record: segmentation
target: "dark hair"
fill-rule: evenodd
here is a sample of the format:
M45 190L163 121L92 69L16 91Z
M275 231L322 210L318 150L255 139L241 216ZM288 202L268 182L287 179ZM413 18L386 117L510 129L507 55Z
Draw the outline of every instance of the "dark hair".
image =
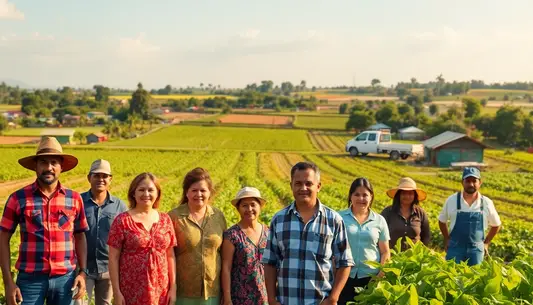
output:
M348 200L348 208L351 204L351 197L352 195L358 187L362 187L366 188L368 192L372 195L372 198L370 203L369 208L371 208L373 203L374 197L374 193L373 188L371 184L368 179L364 178L361 177L354 180L351 185L350 188L348 195L347 202Z
M209 190L212 194L214 190L213 188L213 184L209 174L207 170L199 167L197 167L187 173L184 178L182 186L183 193L179 204L187 204L188 202L187 193L190 187L194 184L201 181L206 181Z
M400 198L402 190L398 190L395 195L393 199L392 208L393 211L398 212L400 211L401 201L400 203ZM415 195L414 194L414 199L411 205L411 210L412 208L415 213L418 213L419 206L417 205L419 204L418 193L415 191L413 191Z
M308 161L303 161L295 164L291 169L291 182L294 176L294 175L297 170L305 170L309 169L314 170L317 181L320 182L320 171L317 165L312 162Z
M128 192L128 198L129 204L132 209L136 207L135 192L140 183L145 180L149 180L154 183L158 193L157 197L152 207L156 209L159 205L161 196L162 194L160 185L157 179L153 174L148 172L144 172L135 177L131 183Z

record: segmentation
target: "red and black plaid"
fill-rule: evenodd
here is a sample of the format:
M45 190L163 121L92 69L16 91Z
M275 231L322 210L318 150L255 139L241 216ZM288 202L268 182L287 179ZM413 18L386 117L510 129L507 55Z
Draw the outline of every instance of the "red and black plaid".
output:
M0 230L14 233L19 224L21 240L16 268L21 272L34 273L45 273L51 276L65 274L75 269L77 261L75 251L75 245L74 234L89 230L83 206L83 202L79 193L65 188L59 183L56 190L49 198L42 193L36 182L23 188L10 195L5 206L2 218L0 222Z

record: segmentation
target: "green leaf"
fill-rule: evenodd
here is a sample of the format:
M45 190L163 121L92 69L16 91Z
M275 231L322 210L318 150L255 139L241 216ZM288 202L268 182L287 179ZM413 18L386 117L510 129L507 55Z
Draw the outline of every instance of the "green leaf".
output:
M396 275L398 277L400 277L401 273L401 270L396 268L383 268L383 272L388 273L392 273Z
M437 300L442 301L446 301L446 289L444 287L440 287L435 290L435 296Z
M501 293L501 288L502 278L501 274L498 275L488 280L488 282L484 289L484 296L488 296Z
M516 288L521 282L522 278L523 277L521 273L513 267L510 267L507 273L507 277L503 279L503 283L507 289L512 290Z
M442 301L434 299L431 299L429 303L429 305L443 305L444 303Z

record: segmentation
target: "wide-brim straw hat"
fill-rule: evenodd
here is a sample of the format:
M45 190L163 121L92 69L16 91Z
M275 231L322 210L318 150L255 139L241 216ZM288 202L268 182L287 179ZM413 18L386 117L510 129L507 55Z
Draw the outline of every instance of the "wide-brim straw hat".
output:
M33 155L19 159L18 163L25 168L34 171L36 170L36 161L37 157L44 156L60 156L63 160L61 167L62 168L61 172L65 172L70 170L76 167L78 163L78 159L72 155L63 153L62 147L58 141L55 137L43 137L39 144L35 155Z
M411 178L407 177L403 178L401 178L398 187L391 189L386 192L389 197L393 199L398 191L399 190L411 191L415 191L417 193L419 201L423 201L427 198L427 194L424 190L417 188L416 182Z
M248 198L253 198L257 199L260 203L262 206L266 203L265 199L261 197L261 193L260 192L257 188L251 187L243 187L243 188L239 190L235 198L231 201L232 205L237 206L237 204L241 199Z

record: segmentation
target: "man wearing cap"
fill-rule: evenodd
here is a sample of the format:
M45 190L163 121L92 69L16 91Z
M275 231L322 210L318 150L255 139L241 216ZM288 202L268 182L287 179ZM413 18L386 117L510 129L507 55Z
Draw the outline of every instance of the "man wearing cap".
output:
M47 304L62 305L72 304L74 299L79 299L85 294L86 258L87 251L85 233L88 227L80 194L64 187L59 181L60 174L76 167L78 161L76 157L62 152L62 148L56 138L46 136L40 142L35 155L22 158L17 162L25 168L36 172L37 178L35 182L17 191L9 196L0 223L0 262L5 288L5 295L8 305L14 305L18 303L37 305ZM10 238L20 224L20 244L16 268L18 272L16 284L11 273L10 250Z
M463 191L452 195L447 200L439 216L439 226L444 238L444 245L447 260L453 259L458 263L466 260L469 266L480 264L483 261L484 253L488 253L488 248L492 240L499 230L501 226L501 221L492 200L480 194L479 190L481 186L481 174L478 168L468 167L464 169L462 177ZM488 227L490 227L489 233L485 237L485 232ZM451 233L448 233L448 221Z
M109 188L112 178L111 167L109 162L102 159L98 159L93 162L91 166L87 177L91 187L87 192L81 194L88 223L90 229L86 233L88 254L87 255L87 266L89 273L87 277L86 285L89 302L90 304L94 289L95 305L111 305L113 293L108 270L109 256L109 249L107 245L109 231L112 223L116 216L123 212L127 211L127 206L122 200L114 196L109 193ZM84 304L79 301L78 304Z

